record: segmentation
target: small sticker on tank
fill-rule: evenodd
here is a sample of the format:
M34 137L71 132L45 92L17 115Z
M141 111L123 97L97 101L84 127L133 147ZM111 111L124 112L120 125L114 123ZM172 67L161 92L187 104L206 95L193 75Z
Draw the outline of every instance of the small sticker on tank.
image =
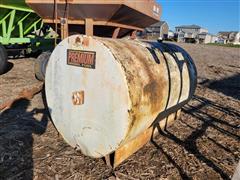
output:
M87 68L95 69L96 67L96 52L92 51L75 50L68 49L67 52L67 64L70 65L82 67Z

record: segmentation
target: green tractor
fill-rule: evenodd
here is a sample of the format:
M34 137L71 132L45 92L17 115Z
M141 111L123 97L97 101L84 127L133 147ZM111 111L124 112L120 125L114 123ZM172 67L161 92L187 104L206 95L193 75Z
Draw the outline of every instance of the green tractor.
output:
M0 75L6 72L8 64L7 60L9 56L14 56L35 54L36 55L40 53L54 48L54 39L56 35L50 31L50 27L44 25L41 18L30 8L26 5L25 0L0 0Z

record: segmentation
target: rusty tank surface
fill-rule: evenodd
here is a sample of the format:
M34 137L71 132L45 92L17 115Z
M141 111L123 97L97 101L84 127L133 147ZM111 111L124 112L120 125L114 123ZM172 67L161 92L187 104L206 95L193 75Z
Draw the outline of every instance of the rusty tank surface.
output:
M104 37L122 37L130 33L134 33L137 31L143 31L144 28L149 26L159 21L161 14L161 7L157 4L155 0L140 0L136 1L132 0L26 0L26 2L43 20L43 22L49 24L54 27L57 23L59 25L58 29L62 29L63 36L79 33L79 34L83 34L99 36Z
M164 129L179 117L181 109L193 96L196 86L197 72L193 60L185 51L176 45L163 43L142 41L136 40L136 33L160 20L161 8L154 0L80 0L26 0L27 4L48 24L54 28L61 36L62 41L57 45L51 55L46 69L45 88L48 107L55 126L66 142L87 156L95 158L104 158L110 167L116 167L150 140L159 129ZM116 39L130 35L130 39Z
M179 115L181 107L187 103L193 95L196 87L197 77L197 72L193 61L189 55L181 48L173 44L133 40L92 37L81 35L74 35L66 38L56 47L51 56L47 66L45 83L47 102L51 116L56 127L65 140L73 147L79 150L86 155L95 158L100 158L104 157L111 166L115 167L140 148L151 139L156 129L165 127L175 120Z

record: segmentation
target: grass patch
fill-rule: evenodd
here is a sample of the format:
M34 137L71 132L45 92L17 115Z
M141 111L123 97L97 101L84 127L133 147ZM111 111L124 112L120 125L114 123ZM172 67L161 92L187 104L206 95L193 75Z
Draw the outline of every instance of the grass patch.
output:
M219 46L226 47L240 48L240 45L229 44L225 44L213 43L208 43L207 45Z

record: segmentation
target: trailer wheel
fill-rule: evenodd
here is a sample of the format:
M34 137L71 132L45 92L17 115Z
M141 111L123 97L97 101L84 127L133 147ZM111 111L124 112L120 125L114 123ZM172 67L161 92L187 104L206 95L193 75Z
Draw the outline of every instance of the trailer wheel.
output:
M38 79L40 81L44 81L45 79L45 75L47 64L51 54L51 52L42 52L44 53L40 54L35 62L34 71L35 69L35 75L36 79Z
M7 68L7 61L8 55L7 57L7 52L4 46L0 45L0 75L4 73L5 73L5 72Z

